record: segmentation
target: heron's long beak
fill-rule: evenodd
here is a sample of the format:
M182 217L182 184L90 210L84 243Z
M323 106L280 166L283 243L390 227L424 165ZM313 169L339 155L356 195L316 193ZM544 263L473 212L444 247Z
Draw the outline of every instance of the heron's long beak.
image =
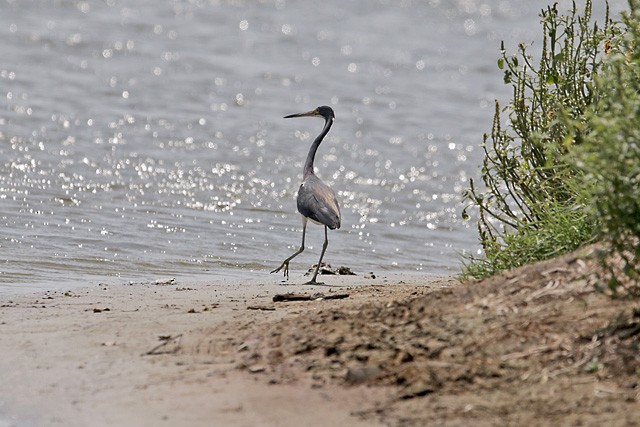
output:
M307 117L312 117L319 116L319 113L317 109L311 111L303 113L293 114L285 116L284 117L284 118L288 118Z

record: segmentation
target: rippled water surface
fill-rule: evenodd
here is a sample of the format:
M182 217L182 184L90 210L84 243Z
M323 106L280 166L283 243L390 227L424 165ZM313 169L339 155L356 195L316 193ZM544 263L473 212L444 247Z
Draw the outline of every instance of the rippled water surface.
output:
M449 275L459 270L461 253L478 250L474 223L461 220L461 194L470 177L479 175L481 135L490 128L494 98L507 99L509 93L496 66L499 43L504 38L510 46L539 39L538 11L547 3L527 0L323 1L66 1L0 0L0 291L28 287L43 289L74 283L152 279L158 276L200 278L264 275L265 280L277 280L267 273L300 245L301 221L294 201L308 147L324 123L318 118L282 120L283 115L306 111L324 104L333 106L337 119L316 158L317 174L335 188L342 206L343 227L331 233L326 262L351 267L355 272L417 272ZM308 250L292 263L292 280L318 259L323 236L321 226L308 226Z

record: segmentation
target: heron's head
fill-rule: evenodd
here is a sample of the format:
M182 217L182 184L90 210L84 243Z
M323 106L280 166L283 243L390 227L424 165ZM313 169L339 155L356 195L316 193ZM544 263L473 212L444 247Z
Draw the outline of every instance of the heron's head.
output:
M327 106L321 106L308 112L296 114L288 115L283 118L307 117L323 117L327 121L335 118L334 112L331 107Z

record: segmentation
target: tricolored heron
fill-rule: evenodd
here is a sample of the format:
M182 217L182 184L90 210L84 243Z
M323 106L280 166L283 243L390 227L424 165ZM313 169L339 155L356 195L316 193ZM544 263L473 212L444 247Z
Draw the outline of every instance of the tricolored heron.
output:
M328 245L327 229L332 229L340 228L341 218L339 206L334 191L314 174L314 158L320 144L331 128L335 117L332 108L324 105L309 112L289 115L283 118L306 117L321 117L325 119L325 124L321 132L316 138L311 146L303 168L303 181L299 189L297 199L297 207L303 218L302 242L300 248L292 255L284 260L282 264L270 273L276 273L283 269L284 275L288 280L289 263L292 259L304 251L305 245L306 226L309 219L324 226L325 239L319 260L312 278L307 284L319 284L316 280L322 260Z

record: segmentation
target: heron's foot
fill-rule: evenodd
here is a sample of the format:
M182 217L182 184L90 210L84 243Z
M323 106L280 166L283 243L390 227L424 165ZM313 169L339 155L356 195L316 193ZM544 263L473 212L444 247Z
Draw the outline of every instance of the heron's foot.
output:
M313 279L305 283L303 284L305 285L323 285L326 283L322 282L318 282L314 279Z
M277 268L272 271L271 270L271 274L276 273L282 270L283 270L284 278L285 276L288 281L289 275L289 260L285 261Z

